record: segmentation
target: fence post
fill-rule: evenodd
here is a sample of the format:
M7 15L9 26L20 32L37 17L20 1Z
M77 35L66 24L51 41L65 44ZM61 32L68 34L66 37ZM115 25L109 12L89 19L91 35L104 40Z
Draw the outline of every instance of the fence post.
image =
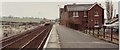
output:
M86 35L87 33L87 26L86 28Z
M85 34L86 32L86 26L85 28Z
M98 29L98 33L97 35L99 38L99 28L96 29Z
M111 42L113 39L113 27L111 27Z
M105 38L105 26L103 26L103 38Z
M85 32L85 26L84 28L84 34Z
M94 34L94 26L93 28L93 36Z
M89 29L89 35L90 33L90 27Z

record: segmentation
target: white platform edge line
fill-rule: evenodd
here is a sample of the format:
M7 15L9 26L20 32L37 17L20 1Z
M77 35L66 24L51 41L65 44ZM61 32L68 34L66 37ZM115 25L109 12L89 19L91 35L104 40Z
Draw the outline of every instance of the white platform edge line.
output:
M49 35L47 39L43 48L43 50L45 50L45 49L47 46L49 40L52 33L51 33L53 29L53 27L56 25L53 25Z

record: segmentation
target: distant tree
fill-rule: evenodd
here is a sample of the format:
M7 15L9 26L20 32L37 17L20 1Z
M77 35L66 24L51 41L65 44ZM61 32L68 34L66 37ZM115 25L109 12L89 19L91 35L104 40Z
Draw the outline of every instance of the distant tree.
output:
M40 24L44 24L46 22L44 21L40 21Z
M119 16L117 13L116 17L118 18Z
M12 18L14 16L10 15L9 14L8 18Z
M106 8L107 20L110 21L108 20L112 19L113 13L113 6L112 1L108 0L106 0Z
M43 20L46 20L46 18L43 18Z
M58 18L54 20L57 22L59 22L59 18Z

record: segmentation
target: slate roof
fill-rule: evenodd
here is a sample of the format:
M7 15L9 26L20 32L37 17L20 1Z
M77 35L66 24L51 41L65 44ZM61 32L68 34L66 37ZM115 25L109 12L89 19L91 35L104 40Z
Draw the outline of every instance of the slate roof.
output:
M90 9L88 8L90 8L95 4L75 4L73 5L67 5L68 12L69 11L86 11Z

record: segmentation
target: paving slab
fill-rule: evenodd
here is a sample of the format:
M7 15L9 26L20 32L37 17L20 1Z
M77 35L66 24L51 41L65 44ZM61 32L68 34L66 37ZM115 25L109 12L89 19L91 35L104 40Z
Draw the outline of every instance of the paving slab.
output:
M50 33L50 36L47 38L49 38L46 48L60 48L59 39L58 40L58 35L56 31L56 26L54 24L53 27Z

